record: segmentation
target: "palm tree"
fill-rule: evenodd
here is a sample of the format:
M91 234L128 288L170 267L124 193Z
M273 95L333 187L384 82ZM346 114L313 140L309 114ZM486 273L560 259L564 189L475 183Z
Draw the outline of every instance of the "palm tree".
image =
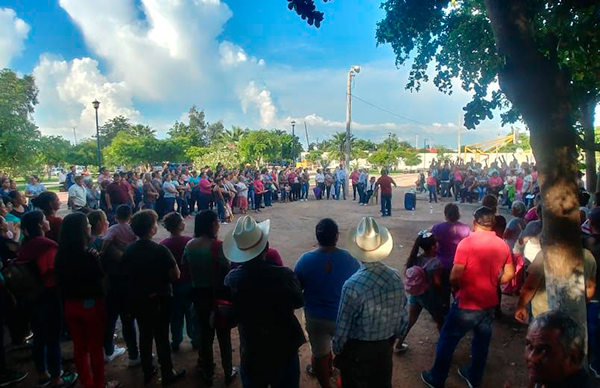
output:
M328 156L330 160L338 160L342 163L345 159L346 151L346 132L336 132L326 146L326 151L328 152ZM353 150L353 146L356 140L356 138L351 133L350 138L350 144L351 150Z
M240 127L236 126L232 126L231 130L225 130L225 131L221 136L221 140L227 143L237 144L241 138L247 134L249 130L247 129L243 129Z

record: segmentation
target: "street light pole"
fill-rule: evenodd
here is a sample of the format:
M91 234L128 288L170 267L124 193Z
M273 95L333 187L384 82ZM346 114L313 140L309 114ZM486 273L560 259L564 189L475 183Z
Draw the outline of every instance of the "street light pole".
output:
M292 129L292 152L293 162L294 168L296 163L295 146L295 125L297 123L293 120L291 121Z
M100 137L99 130L98 111L100 104L100 102L95 99L92 103L95 110L96 125L97 139L97 155L98 171L100 171L102 162L101 157Z
M356 65L352 66L348 73L347 88L347 110L346 133L346 145L345 168L347 172L349 172L350 164L351 142L350 144L351 134L351 116L352 94L352 79L356 74L360 73L361 67ZM346 184L345 190L347 195L349 188L350 184Z

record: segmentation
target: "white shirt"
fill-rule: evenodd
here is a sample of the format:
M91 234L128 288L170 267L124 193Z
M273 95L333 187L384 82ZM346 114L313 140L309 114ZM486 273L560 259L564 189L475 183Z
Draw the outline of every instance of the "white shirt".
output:
M86 188L77 184L73 184L68 190L69 200L74 207L77 208L85 207L87 203L87 193Z
M248 189L245 183L241 182L238 182L235 186L237 190L239 198L240 197L247 197L248 195Z
M315 179L316 182L319 183L323 183L325 181L325 177L324 174L320 173L317 173Z
M59 172L58 177L59 184L63 184L66 180L66 174L62 173L64 172Z

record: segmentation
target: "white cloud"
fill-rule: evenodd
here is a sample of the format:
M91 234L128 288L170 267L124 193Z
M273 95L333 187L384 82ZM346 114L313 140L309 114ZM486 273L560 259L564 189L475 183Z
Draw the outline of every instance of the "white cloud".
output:
M269 127L275 124L275 120L277 115L277 109L274 104L271 96L271 92L265 87L258 87L254 81L251 81L245 89L241 97L242 107L244 113L248 113L248 108L252 105L256 106L259 111L262 125L268 128Z
M30 30L30 26L25 22L17 17L14 10L6 8L0 8L0 69L8 67L12 59L13 58L21 54L24 49L24 42L27 38L28 34Z
M438 122L431 124L435 127L440 127L443 125L440 123L436 123Z
M78 138L88 137L95 132L95 112L91 102L95 99L101 102L99 111L100 125L107 119L120 115L130 118L134 122L140 119L141 115L133 106L131 92L125 82L115 83L109 82L105 76L100 73L97 61L88 58L78 59L69 62L43 55L34 70L34 74L39 90L38 100L39 104L36 109L36 121L43 124L42 128L44 132L59 134L71 138L72 128L77 127Z

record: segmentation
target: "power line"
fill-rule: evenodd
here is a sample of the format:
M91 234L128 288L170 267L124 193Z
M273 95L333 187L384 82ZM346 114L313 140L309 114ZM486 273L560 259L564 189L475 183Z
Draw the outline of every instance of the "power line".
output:
M426 124L413 119L411 119L395 113L386 109L373 104L353 94L352 97L372 107L380 110L389 114L405 120L413 122L422 125L428 125Z

